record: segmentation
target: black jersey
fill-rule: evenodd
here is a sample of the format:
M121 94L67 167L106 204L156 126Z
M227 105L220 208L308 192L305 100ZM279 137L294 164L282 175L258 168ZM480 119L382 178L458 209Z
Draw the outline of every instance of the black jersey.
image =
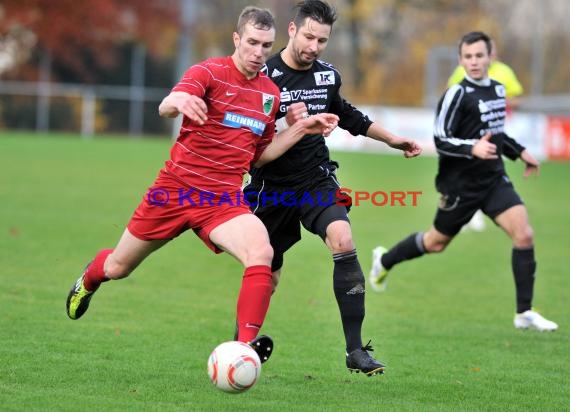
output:
M493 80L476 82L465 77L461 83L450 87L441 98L438 104L434 127L434 140L439 159L439 168L435 184L440 191L465 191L485 189L492 181L505 174L502 154L515 161L525 148L504 132L506 112L505 86ZM497 145L498 159L484 160L471 156L473 145L488 132L492 133L491 142Z
M339 126L354 135L365 135L372 121L343 98L340 93L341 77L339 73L332 65L320 60L315 61L310 69L303 71L294 70L286 65L279 52L268 59L266 66L262 69L280 89L281 105L277 114L277 119L284 117L290 104L298 102L305 102L310 115L327 112L336 114L340 117ZM264 180L265 185L288 186L306 183L317 167L329 161L329 151L322 135L306 135L280 157L264 166L251 171L252 182L260 182Z

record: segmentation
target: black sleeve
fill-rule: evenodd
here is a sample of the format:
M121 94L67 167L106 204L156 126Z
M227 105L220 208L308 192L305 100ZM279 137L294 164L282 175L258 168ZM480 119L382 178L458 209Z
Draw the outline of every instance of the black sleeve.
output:
M368 117L341 96L340 92L337 92L334 96L330 108L331 113L338 115L340 119L338 126L346 130L355 136L361 135L365 136L372 122Z
M503 155L513 161L520 157L520 155L526 148L520 144L513 138L505 134L503 141Z
M461 132L458 125L460 120L461 106L465 92L462 86L458 85L454 85L448 89L439 102L437 113L434 124L434 142L436 147L436 151L441 155L453 157L461 157L471 159L473 146L477 141L477 139L467 139L459 135Z

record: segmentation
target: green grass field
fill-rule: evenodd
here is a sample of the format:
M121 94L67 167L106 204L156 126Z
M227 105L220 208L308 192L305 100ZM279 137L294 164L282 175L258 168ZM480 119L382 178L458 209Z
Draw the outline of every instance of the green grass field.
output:
M444 254L411 261L394 268L386 294L368 293L363 338L372 340L376 356L390 365L385 375L368 378L360 374L349 374L344 367L344 342L332 285L332 262L320 240L306 233L304 240L288 253L280 288L274 296L263 332L271 335L276 343L275 353L263 369L260 382L246 394L230 395L217 391L208 380L205 363L212 348L233 335L235 304L241 277L241 266L227 255L215 256L190 231L151 256L128 279L103 285L84 318L72 322L65 314L65 299L71 285L98 248L113 247L139 201L169 153L169 140L99 138L85 141L75 136L41 136L0 133L0 263L0 409L4 411L277 411L568 411L570 395L570 308L568 304L569 204L570 163L544 163L539 179L522 180L522 164L509 164L508 170L518 190L526 201L535 232L538 269L534 306L561 326L558 332L547 334L515 330L511 323L514 312L514 288L510 267L510 240L489 222L485 233L463 232ZM422 191L417 207L376 207L368 203L352 208L353 231L365 273L370 269L370 250L378 244L390 246L413 231L428 229L438 199L432 185L437 159L428 157L410 160L372 154L334 153L341 164L339 176L343 185L353 190Z

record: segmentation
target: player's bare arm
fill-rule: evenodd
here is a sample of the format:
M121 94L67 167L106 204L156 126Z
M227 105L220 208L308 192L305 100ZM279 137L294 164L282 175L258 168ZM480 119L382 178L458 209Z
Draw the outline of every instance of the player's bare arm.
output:
M521 160L525 163L525 169L523 173L523 177L526 178L535 174L537 177L539 174L539 163L526 149L521 152L520 156Z
M188 117L193 121L199 124L203 124L207 119L207 107L204 101L200 97L183 92L178 91L174 91L164 98L159 107L159 116L171 118L177 117L181 113Z
M421 146L414 140L397 136L391 133L374 122L370 126L366 135L371 138L385 143L392 148L403 151L405 157L408 158L415 157L421 154L422 150Z
M277 134L274 138L271 143L263 152L261 156L254 166L260 167L274 160L283 154L304 136L312 134L320 134L326 137L336 128L339 120L338 116L328 113L320 113L313 116L303 118L293 124L293 125Z

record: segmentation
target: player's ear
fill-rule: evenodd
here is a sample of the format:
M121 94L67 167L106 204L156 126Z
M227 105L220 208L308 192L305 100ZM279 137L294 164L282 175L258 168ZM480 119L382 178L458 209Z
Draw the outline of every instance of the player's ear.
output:
M292 38L295 36L297 29L297 27L293 21L291 21L288 26L288 33L290 38Z
M240 37L238 33L237 32L233 32L233 40L235 48L237 49L240 41Z

